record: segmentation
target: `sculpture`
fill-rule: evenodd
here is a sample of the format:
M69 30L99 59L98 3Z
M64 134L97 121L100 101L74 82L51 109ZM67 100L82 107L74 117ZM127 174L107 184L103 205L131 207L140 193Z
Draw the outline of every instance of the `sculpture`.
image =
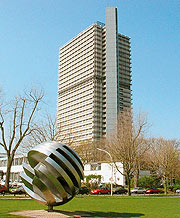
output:
M40 203L48 206L48 211L52 211L54 206L62 205L72 199L78 192L81 184L81 180L84 177L83 172L83 166L81 161L79 157L75 151L71 148L66 145L62 144L58 142L46 142L37 146L28 152L28 160L30 165L23 163L24 172L21 173L21 178L24 184L24 188L28 195L35 200Z

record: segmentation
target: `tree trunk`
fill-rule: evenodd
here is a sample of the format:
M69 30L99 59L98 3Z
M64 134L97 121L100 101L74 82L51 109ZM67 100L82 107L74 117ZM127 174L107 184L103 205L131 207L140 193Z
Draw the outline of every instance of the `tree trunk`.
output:
M138 187L138 183L139 175L139 169L136 169L134 177L134 186L137 187Z
M130 176L128 174L126 177L128 189L128 196L131 196L130 185Z
M10 175L12 163L13 158L9 156L8 159L7 166L6 177L5 184L7 188L8 193L9 191L9 187Z
M167 196L167 179L165 175L164 177L164 191Z

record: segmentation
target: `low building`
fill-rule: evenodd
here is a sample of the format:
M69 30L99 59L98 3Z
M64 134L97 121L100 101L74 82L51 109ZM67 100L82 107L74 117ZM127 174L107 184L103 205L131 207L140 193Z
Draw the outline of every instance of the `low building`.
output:
M24 171L23 170L22 163L25 162L27 163L28 162L26 157L25 157L21 155L16 155L16 156L13 161L11 169L10 180L10 181L14 182L12 181L18 181L18 183L21 179L20 176L20 172ZM6 157L2 157L1 159L0 157L0 165L1 179L5 180L5 176L7 167L7 159Z
M84 165L84 170L85 182L88 175L101 175L101 183L112 183L124 186L125 184L125 178L116 168L115 163L100 162L96 163L89 163ZM16 155L16 157L15 157L11 168L11 172L10 179L12 182L17 181L17 182L21 181L20 174L23 170L22 164L23 162L28 163L27 157L25 157L21 155ZM5 179L6 169L7 163L7 159L6 157L2 157L1 159L0 157L0 179L6 180ZM123 173L123 167L122 163L118 162L116 164L119 170ZM150 175L150 171L140 171L140 177L146 175Z
M101 175L101 182L104 183L110 183L111 181L120 185L124 185L124 178L117 170L115 166L109 163L104 162L100 162L98 163L93 163L85 164L84 167L84 172L85 178L89 175L93 174L94 175ZM13 183L13 181L18 181L18 183L21 179L20 176L20 172L24 171L23 170L22 163L25 162L27 163L27 157L21 156L22 155L17 155L14 159L11 169L11 172L10 179ZM5 181L5 177L7 162L7 158L3 157L4 158L0 158L0 172L2 172L1 176L2 175L4 175L1 179L3 178ZM118 167L122 170L123 170L123 167L121 163L117 163Z
M121 185L125 185L125 177L116 169L115 164L104 162L101 162L97 163L93 163L85 164L84 166L84 170L85 180L88 175L101 175L101 183L111 183L111 182L115 184ZM119 170L123 173L123 167L122 163L118 162L116 164Z

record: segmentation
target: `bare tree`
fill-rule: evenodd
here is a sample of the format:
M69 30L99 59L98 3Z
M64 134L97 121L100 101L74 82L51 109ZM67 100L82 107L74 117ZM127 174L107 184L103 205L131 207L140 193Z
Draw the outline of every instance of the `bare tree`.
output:
M167 140L163 138L152 138L151 141L151 149L149 153L149 167L151 167L151 169L156 175L157 176L163 178L164 184L164 189L166 195L167 193L167 184L173 179L177 178L178 175L179 177L180 157L180 153L178 149L178 148L180 144L177 140Z
M106 159L106 155L98 150L96 149L104 147L104 139L101 140L97 141L85 140L80 143L73 146L72 146L75 151L77 152L81 159L84 164L89 163L101 161Z
M92 141L88 140L84 140L86 141L83 141L75 145L73 145L73 149L77 152L81 159L84 165L85 164L91 162L93 158L93 154L91 153L95 153L93 151L94 149Z
M34 146L47 141L58 141L58 137L59 135L57 131L56 124L56 118L53 118L50 114L46 113L45 118L44 116L42 120L39 120L35 123L32 124L33 130L26 138L22 144L19 150L19 151L23 153L23 154L28 152L31 148L35 147Z
M5 183L9 191L9 184L11 168L13 160L17 150L23 141L34 129L32 128L32 124L35 113L38 109L38 105L42 100L44 95L43 95L42 91L38 91L34 89L33 89L26 93L25 92L24 96L20 96L15 98L15 100L8 104L2 105L1 104L0 113L0 144L4 149L7 155L7 164L6 179Z
M137 151L137 157L135 161L134 171L133 176L134 174L134 186L137 187L138 187L138 182L139 178L140 170L149 170L147 160L147 158L146 158L150 148L150 145L149 140L145 139L147 138L141 137L138 140L137 138L137 142L139 146L137 147L139 147Z
M19 150L19 152L24 154L26 153L35 146L41 143L49 141L58 141L64 143L65 137L63 136L62 138L61 129L62 128L57 128L57 122L56 117L53 116L48 113L46 113L46 115L40 120L39 120L35 123L33 123L33 130L22 144ZM69 141L69 144L66 140L66 144L70 146L73 144L73 139Z
M37 124L35 124L33 125L35 130L31 134L32 137L36 143L37 144L47 141L57 141L59 135L57 131L56 124L56 118L52 118L52 116L47 113L46 114L45 119L44 119L40 122Z
M113 135L112 135L108 141L107 148L112 157L114 162L117 169L121 174L125 176L128 187L128 195L131 195L130 188L130 182L132 177L136 171L139 167L140 161L143 155L148 148L148 147L145 140L144 141L144 136L145 132L149 126L147 121L147 117L143 113L139 113L136 117L136 119L132 120L132 114L130 110L125 111L120 113L118 118L117 129ZM121 162L123 165L123 173L118 167L115 162Z

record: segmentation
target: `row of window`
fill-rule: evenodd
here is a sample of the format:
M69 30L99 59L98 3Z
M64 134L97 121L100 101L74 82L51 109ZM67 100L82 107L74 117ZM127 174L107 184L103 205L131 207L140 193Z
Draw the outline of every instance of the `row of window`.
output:
M59 108L62 112L68 110L68 111L72 110L72 108L76 109L77 108L86 106L86 104L92 104L93 94L93 92L88 92L86 93L87 92L83 93L86 95L78 95L78 98L72 97L72 101L71 102L70 98L66 99L64 99L64 102L62 98L61 101L59 101L58 106Z
M70 63L66 62L66 65L61 65L61 62L60 65L60 69L59 71L60 75L63 74L72 73L72 71L75 71L76 68L78 70L83 67L82 66L86 67L84 66L90 65L90 64L94 66L94 56L93 52L92 53L88 53L89 55L85 57L87 58L77 59L77 61L74 61Z
M89 86L90 88L90 84L93 89L92 82L93 84L93 78L94 77L91 76L87 77L82 80L78 81L75 83L68 84L70 85L62 88L63 87L59 87L59 95L61 95L61 97L67 95L70 91L71 93L76 92L76 96L77 95L79 95L77 94L83 91L81 90L85 88L85 86ZM87 90L82 90L85 91ZM75 95L71 95L74 96L75 96Z
M90 170L93 171L101 170L101 163L94 163L90 164Z
M80 122L79 121L92 118L92 114L94 113L90 112L91 113L87 113L83 115L82 116L82 112L79 117L76 116L72 118L69 117L69 116L65 118L64 116L61 120L59 116L58 117L58 121L61 127L61 122L63 124L65 122L70 122L72 126L73 125L77 125L75 124Z
M62 90L63 88L67 88L67 86L71 86L76 84L76 85L80 83L83 83L84 80L91 80L93 76L93 72L91 71L89 72L84 73L86 72L84 72L79 75L80 76L75 76L72 78L68 78L68 77L65 79L60 81L59 84L59 90Z
M15 158L13 161L12 166L17 166L22 165L23 162L26 162L27 164L27 158L25 157L21 157L23 158ZM0 167L6 167L7 165L7 160L0 160Z
M87 88L89 89L90 87L93 88L93 80L85 79L86 80L82 81L74 86L74 84L72 84L71 89L67 89L67 91L66 92L61 94L61 90L62 91L60 87L59 90L61 98L69 96L68 97L69 99L70 94L72 94L74 92L79 93L83 93ZM75 96L74 93L73 96Z
M66 119L72 117L78 117L78 114L86 114L86 112L88 113L89 111L93 111L93 108L91 102L87 107L83 106L78 107L73 109L71 107L70 110L62 112L61 113L61 109L58 114L59 118Z
M74 51L77 51L79 47L83 48L85 44L86 45L90 43L88 42L94 41L94 33L92 32L87 36L82 36L80 40L82 41L78 43L78 41L76 41L76 44L75 42L73 46L71 43L71 47L65 49L67 50L64 50L64 48L60 48L60 56L61 54L65 57L66 57L68 52L70 55L74 53Z
M59 79L62 80L63 80L68 77L69 78L72 76L78 76L83 73L88 72L89 74L90 70L93 74L94 64L90 63L86 63L88 64L82 66L77 69L76 67L76 69L71 71L67 71L63 74L61 70L59 73Z
M82 60L86 58L90 55L93 55L94 48L94 44L92 40L91 43L92 44L87 44L87 45L83 47L79 47L79 49L77 51L75 50L72 55L68 53L68 55L65 59L61 54L59 60L60 61L60 65L61 69L66 67L68 65L66 64L71 65L72 65L73 62L77 62L78 60Z
M75 47L73 46L80 43L80 42L82 43L85 38L85 40L94 33L94 25L91 25L91 26L87 28L83 31L77 35L77 36L70 40L71 41L67 43L67 44L60 48L60 49L62 52L66 52L68 50L72 48L70 47Z
M80 120L77 122L71 123L67 120L68 121L61 122L61 125L58 120L57 122L61 129L61 126L63 128L64 126L67 130L67 126L69 128L73 128L71 127L76 125L76 127L80 126L84 124L88 124L88 123L92 124L92 117L88 118L85 119L81 120Z
M87 107L86 108L90 106L91 104L92 106L92 98L87 99L89 100L83 101L83 98L79 99L78 97L79 100L74 99L74 100L71 101L73 102L67 101L63 104L59 104L59 108L60 108L59 113L60 114L58 115L67 113L78 110L83 107Z

